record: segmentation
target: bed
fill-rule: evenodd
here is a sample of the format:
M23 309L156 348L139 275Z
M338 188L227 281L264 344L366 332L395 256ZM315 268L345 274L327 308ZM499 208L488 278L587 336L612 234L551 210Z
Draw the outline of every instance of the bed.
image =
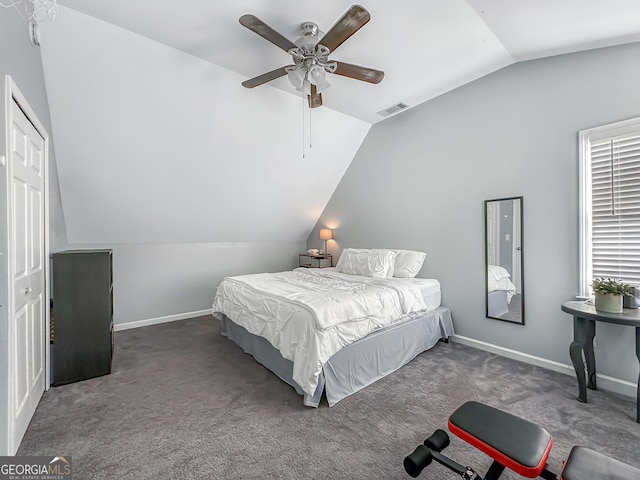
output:
M330 406L403 366L422 352L431 348L441 339L446 339L454 333L450 310L441 304L440 282L433 279L414 278L424 260L424 253L400 250L381 250L345 249L335 268L314 269L298 268L291 271L226 277L217 288L212 308L213 314L222 321L222 333L300 393L306 406L318 407L323 391Z
M509 304L513 296L516 292L516 286L510 281L510 275L506 269L500 266L492 265L487 265L487 316L492 317L499 317L509 312Z

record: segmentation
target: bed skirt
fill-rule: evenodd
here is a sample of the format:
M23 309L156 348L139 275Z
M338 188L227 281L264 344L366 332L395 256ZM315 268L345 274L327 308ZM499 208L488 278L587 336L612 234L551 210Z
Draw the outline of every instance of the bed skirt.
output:
M293 362L282 357L278 350L265 339L250 333L221 313L213 314L222 321L221 334L227 337L297 391L303 398L304 405L316 408L319 404L324 389L329 406L333 406L339 401L395 371L423 352L431 348L441 339L445 339L454 334L451 312L449 308L441 306L434 310L374 332L336 352L325 364L319 378L318 386L313 395L306 394L293 379Z
M488 310L487 315L490 317L498 317L505 314L509 312L508 301L508 292L504 290L496 290L487 294L487 308Z

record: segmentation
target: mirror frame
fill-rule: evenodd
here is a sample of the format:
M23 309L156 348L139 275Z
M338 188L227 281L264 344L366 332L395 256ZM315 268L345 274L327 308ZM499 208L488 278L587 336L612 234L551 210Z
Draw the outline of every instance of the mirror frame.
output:
M524 271L524 232L523 225L524 221L523 214L523 196L516 196L512 197L508 197L492 199L484 201L484 236L485 258L484 264L485 272L485 317L519 325L525 325L525 304ZM519 200L520 251L520 297L521 301L520 316L520 321L489 315L489 281L488 277L489 273L489 247L488 243L489 227L489 204L493 202L500 202L510 200Z

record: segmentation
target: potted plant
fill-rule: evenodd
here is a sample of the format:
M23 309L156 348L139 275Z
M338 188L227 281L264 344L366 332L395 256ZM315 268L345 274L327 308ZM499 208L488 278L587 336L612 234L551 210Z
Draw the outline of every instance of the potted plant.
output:
M595 308L600 311L612 313L622 313L623 303L623 296L632 294L631 286L620 281L609 278L602 277L598 277L593 279L592 287L595 297Z

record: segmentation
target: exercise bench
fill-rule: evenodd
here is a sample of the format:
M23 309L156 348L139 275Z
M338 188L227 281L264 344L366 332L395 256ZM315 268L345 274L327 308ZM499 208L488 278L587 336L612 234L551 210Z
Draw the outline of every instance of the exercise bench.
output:
M547 469L547 460L554 440L547 430L528 421L492 407L471 400L461 406L448 419L448 429L452 433L487 455L493 460L486 475L482 477L471 468L460 464L441 453L450 443L449 435L443 430L438 429L409 455L404 460L404 468L411 477L418 477L424 468L434 460L456 473L465 480L497 480L506 468L526 478L542 478L546 480L640 480L640 470L624 463L582 446L574 446L564 462L562 470L558 476Z

